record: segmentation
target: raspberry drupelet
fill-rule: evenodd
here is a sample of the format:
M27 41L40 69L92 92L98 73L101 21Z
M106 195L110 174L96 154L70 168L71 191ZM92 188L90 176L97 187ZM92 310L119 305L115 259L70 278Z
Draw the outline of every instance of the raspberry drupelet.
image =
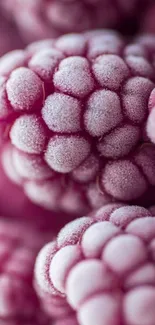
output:
M47 317L42 311L33 286L33 270L36 256L39 250L49 239L49 233L42 233L37 227L29 226L25 223L20 223L1 218L0 221L0 325L47 325L48 321Z
M46 296L51 295L51 314L53 309L52 298L57 296L64 301L66 315L72 324L76 323L76 316L78 325L92 325L96 324L101 325L154 325L155 321L155 218L150 211L138 206L124 206L111 204L103 207L91 214L91 216L78 219L65 226L59 233L56 240L46 245L40 252L36 260L35 273L36 288L42 300L44 305L46 305ZM69 317L67 308L68 304L74 311L75 315Z
M63 0L21 0L1 0L1 6L10 16L16 23L20 32L21 32L23 39L29 42L42 39L49 37L56 37L62 34L72 32L79 32L96 28L112 28L119 27L121 20L126 21L129 16L130 18L139 10L139 2L142 7L145 0L123 0L119 1L115 0Z
M150 200L155 198L155 146L150 144L146 135L145 124L148 113L148 99L155 85L155 69L154 65L155 39L144 36L138 39L134 43L128 44L115 32L104 30L99 30L80 34L71 34L60 37L55 40L47 40L32 44L23 51L16 51L9 53L0 59L0 95L1 101L0 112L1 128L5 130L4 137L8 141L3 152L3 163L6 173L13 179L21 183L31 200L49 209L57 209L81 215L92 209L114 201L135 202L146 204L151 204Z

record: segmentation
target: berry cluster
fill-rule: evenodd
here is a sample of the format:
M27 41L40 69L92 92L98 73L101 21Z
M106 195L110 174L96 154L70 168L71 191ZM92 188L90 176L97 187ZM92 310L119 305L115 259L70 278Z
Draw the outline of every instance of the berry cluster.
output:
M46 305L46 295L51 295L51 307L50 311L52 311L52 299L57 295L64 300L66 318L68 313L68 304L76 312L78 321L80 325L121 325L155 325L155 310L154 306L155 296L155 219L149 211L143 208L136 206L126 206L108 205L95 212L89 217L84 217L66 225L60 232L56 240L46 245L39 254L36 263L36 282L39 287L38 292L42 292L41 297ZM69 317L71 323L76 324L76 317Z
M0 113L1 124L6 130L5 135L9 142L4 149L3 158L6 172L11 177L23 185L26 193L33 201L50 209L60 209L79 214L87 212L89 208L99 207L103 204L119 200L127 202L142 199L147 205L150 200L150 189L154 200L154 192L155 178L154 174L155 160L155 151L154 146L149 144L145 132L145 126L148 113L148 99L155 85L155 73L154 62L155 52L154 37L143 37L130 44L126 45L123 39L116 33L106 30L63 36L55 40L44 41L30 45L25 51L16 51L6 55L0 59L0 74L1 78L0 93L1 102Z
M0 0L0 208L0 238L0 325L155 325L155 18L155 0Z

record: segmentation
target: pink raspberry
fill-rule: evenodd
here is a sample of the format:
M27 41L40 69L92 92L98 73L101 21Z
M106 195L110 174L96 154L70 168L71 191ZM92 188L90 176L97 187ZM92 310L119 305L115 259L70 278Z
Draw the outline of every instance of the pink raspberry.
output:
M8 175L22 185L26 193L32 201L49 209L58 209L79 215L84 214L91 209L99 207L112 201L121 201L147 204L155 197L155 176L154 172L155 162L155 147L147 144L148 140L145 133L145 123L148 112L148 99L152 90L155 86L155 70L154 66L155 40L151 42L149 37L140 38L135 43L125 44L123 39L115 32L103 30L77 34L71 34L60 37L55 40L48 40L32 44L24 51L17 51L8 54L0 59L0 93L1 103L0 112L1 126L5 131L4 136L8 142L3 153L4 167Z
M46 245L40 252L36 260L35 277L39 294L45 305L46 294L54 298L57 294L66 304L66 318L67 316L67 304L71 307L76 314L79 325L92 325L96 324L101 325L155 325L155 310L154 306L155 298L155 217L147 210L138 206L125 206L109 205L101 208L87 217L80 218L65 226L59 233L56 240ZM53 307L51 302L51 312Z
M145 10L141 19L141 30L146 33L155 33L155 18L154 20L155 14L155 5L154 0L151 0L147 2L147 9Z
M0 221L0 324L13 325L44 325L48 324L47 318L41 310L41 308L33 287L33 271L35 259L38 252L42 245L48 241L49 237L48 233L41 232L37 227L29 226L25 223L20 223L1 218Z
M0 57L9 51L14 50L17 48L23 48L23 42L22 42L17 30L14 25L2 16L1 11L0 12Z
M13 17L24 39L29 42L35 40L43 39L49 37L56 37L62 34L70 32L79 32L96 28L111 27L109 28L118 27L123 19L126 23L126 19L133 16L136 11L137 13L140 3L142 7L145 0L123 0L119 1L115 0L75 0L71 1L65 0L64 1L58 0L13 0L1 0L1 7L9 14L11 19Z

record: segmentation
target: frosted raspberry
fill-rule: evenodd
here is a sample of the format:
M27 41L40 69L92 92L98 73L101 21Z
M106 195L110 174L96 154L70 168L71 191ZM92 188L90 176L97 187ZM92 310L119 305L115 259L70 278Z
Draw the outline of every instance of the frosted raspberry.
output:
M150 145L146 132L146 121L149 111L148 100L155 86L155 77L154 57L155 49L153 37L141 36L133 43L125 44L124 40L115 32L106 30L97 30L78 34L68 34L56 39L42 41L31 44L24 51L18 50L7 54L0 59L0 96L1 104L0 109L1 131L5 143L3 153L3 163L5 171L10 178L23 186L25 193L33 202L51 210L58 210L79 216L93 209L108 203L118 201L130 202L138 204L149 205L155 201L155 178L154 174L155 160L155 145Z
M91 325L95 324L102 325L137 325L141 324L146 325L154 325L155 317L154 301L155 296L155 218L151 212L139 206L127 206L113 204L101 207L98 211L92 212L91 216L80 218L66 225L59 233L56 240L46 245L40 252L36 260L35 273L36 288L44 305L46 302L47 296L51 296L51 308L48 309L51 316L53 308L52 299L56 296L64 300L64 306L66 302L66 315L61 319L60 315L53 315L59 318L58 323L67 324L64 320L66 316L72 324L76 323L76 316L79 325ZM70 310L70 316L68 316L67 304L74 310L75 314L74 316Z
M39 228L23 223L19 223L15 221L10 221L1 218L0 223L0 302L1 300L0 309L0 323L8 325L22 324L43 325L48 324L48 319L41 310L40 305L33 288L33 269L36 255L43 243L47 242L48 238L49 238L47 233L40 232Z
M29 42L35 40L43 39L47 37L59 36L59 35L70 32L79 32L84 30L88 30L96 28L111 27L119 27L121 21L126 22L127 19L132 17L139 10L139 4L143 5L144 0L140 1L139 0L125 1L109 0L111 1L103 0L76 0L72 1L64 0L65 1L57 0L27 0L25 1L15 0L13 5L12 0L1 0L1 6L11 19L13 18L17 25L20 32L21 32L23 39Z

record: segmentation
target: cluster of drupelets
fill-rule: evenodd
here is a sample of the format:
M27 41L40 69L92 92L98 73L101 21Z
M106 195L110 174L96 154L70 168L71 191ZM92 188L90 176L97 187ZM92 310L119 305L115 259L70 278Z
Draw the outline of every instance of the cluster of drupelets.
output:
M0 325L155 325L155 4L153 0L0 0L0 216Z

